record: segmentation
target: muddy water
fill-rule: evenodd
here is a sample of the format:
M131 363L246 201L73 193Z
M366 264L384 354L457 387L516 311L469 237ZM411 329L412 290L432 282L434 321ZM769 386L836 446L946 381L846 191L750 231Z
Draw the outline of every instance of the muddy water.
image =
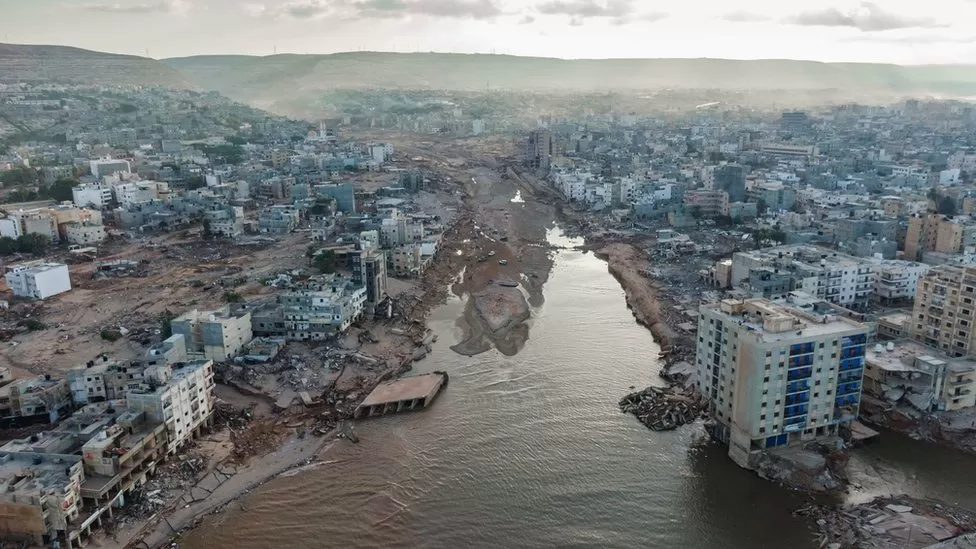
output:
M625 305L623 293L602 262L578 251L561 251L545 289L545 304L534 310L529 340L518 355L506 358L495 350L475 357L461 357L448 349L462 334L456 323L464 304L456 300L435 311L430 324L440 335L435 351L417 371L450 371L450 384L431 408L424 412L360 422L360 444L340 443L325 454L321 466L270 482L221 515L209 518L181 542L182 547L241 549L346 547L350 548L569 547L645 547L701 549L813 548L806 525L788 512L805 501L735 467L718 446L689 450L697 431L689 427L670 433L653 433L618 411L616 401L632 387L656 383L658 348L645 329L635 324ZM869 456L857 464L865 490L887 488L870 482L872 475L891 466L885 455ZM929 477L916 476L918 484L931 482ZM870 451L884 453L888 446L878 446Z

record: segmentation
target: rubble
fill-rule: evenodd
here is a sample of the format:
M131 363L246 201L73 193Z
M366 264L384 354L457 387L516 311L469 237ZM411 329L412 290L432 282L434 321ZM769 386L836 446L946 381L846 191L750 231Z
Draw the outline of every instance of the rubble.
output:
M705 401L691 391L672 387L668 388L649 387L642 391L631 393L620 400L619 405L622 412L634 414L644 425L656 431L665 431L672 430L703 417Z
M877 498L867 503L841 509L831 505L812 504L794 511L794 515L807 517L810 521L820 547L830 547L838 549L849 549L867 547L882 549L923 549L938 543L976 530L976 514L969 510L933 500L925 500L904 496Z

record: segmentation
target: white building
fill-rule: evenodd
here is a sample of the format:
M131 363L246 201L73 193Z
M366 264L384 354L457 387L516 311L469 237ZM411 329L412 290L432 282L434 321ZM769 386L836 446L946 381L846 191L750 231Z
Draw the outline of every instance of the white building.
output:
M774 303L764 299L744 300L729 300L702 306L700 310L696 361L699 391L709 399L712 416L717 421L716 436L729 444L729 455L741 467L752 468L758 454L765 449L837 433L837 427L855 420L859 409L867 330L867 326L839 316L817 314Z
M894 301L907 299L914 300L919 279L929 272L932 266L915 262L896 260L878 262L875 271L874 292L876 296L886 303Z
M392 159L394 152L394 148L392 144L386 143L380 143L376 144L371 144L369 147L371 158L378 163L383 164L388 160Z
M131 167L129 161L118 159L101 159L90 161L90 169L93 176L99 181L104 177L120 173L131 173Z
M939 171L939 185L948 186L959 184L961 181L961 170L957 168L955 169L950 169Z
M168 434L167 453L173 454L196 434L200 427L209 422L213 409L214 398L213 363L210 359L183 364L151 366L145 370L145 380L141 387L130 391L126 396L127 409L136 412L145 412L149 420L164 423Z
M90 223L70 223L65 225L65 234L66 238L69 243L83 246L88 246L100 243L107 238L107 234L103 225Z
M183 335L188 352L202 353L207 359L225 361L239 354L253 336L250 310L232 311L228 305L222 309L211 311L192 310L171 321L172 333Z
M72 189L73 201L76 206L81 207L88 207L101 208L107 205L112 201L113 195L112 186L103 184L86 184L77 186Z
M71 285L67 264L49 263L42 260L29 262L8 266L5 276L6 283L15 295L37 299L44 299L71 290Z

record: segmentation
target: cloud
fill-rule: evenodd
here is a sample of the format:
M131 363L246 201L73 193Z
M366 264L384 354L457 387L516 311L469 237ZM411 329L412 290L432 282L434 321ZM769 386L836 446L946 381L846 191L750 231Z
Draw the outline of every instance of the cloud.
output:
M529 15L525 15L519 20L519 24L524 25L535 23L536 19L534 16Z
M537 11L546 15L566 15L572 18L610 17L619 18L625 17L634 13L633 0L551 0L535 6Z
M487 19L503 14L502 9L497 5L495 0L296 0L272 9L263 4L244 5L244 10L253 16L276 18L285 18L305 20L333 16L349 18L401 18L413 15L420 15L433 17Z
M503 14L502 9L492 0L367 0L354 4L360 15L366 17L379 15L396 16L423 15L436 17L455 18L489 19Z
M105 13L130 14L155 14L184 13L188 11L191 7L190 3L185 0L161 0L156 2L134 3L96 3L82 4L77 8L87 11Z
M972 35L953 36L942 33L908 34L890 35L884 34L858 35L844 38L839 41L844 42L871 43L899 44L912 46L921 45L944 44L972 44L976 43L976 36Z
M800 13L785 20L785 22L797 25L855 28L864 32L871 32L912 28L934 28L947 26L941 24L932 17L916 17L899 15L886 11L876 4L864 1L860 6L852 10L842 11L836 8L828 8L821 10Z
M763 22L772 20L768 16L756 13L744 11L733 11L719 16L718 19L730 22Z

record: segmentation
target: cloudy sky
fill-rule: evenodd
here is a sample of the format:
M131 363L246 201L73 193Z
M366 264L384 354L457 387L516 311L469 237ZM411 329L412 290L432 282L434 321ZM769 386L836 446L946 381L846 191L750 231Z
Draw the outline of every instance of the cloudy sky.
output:
M326 53L361 50L473 52L575 58L640 57L788 58L827 61L895 62L904 64L976 62L976 0L875 0L561 0L0 0L0 38L3 42L68 45L113 52L166 57L206 54Z

